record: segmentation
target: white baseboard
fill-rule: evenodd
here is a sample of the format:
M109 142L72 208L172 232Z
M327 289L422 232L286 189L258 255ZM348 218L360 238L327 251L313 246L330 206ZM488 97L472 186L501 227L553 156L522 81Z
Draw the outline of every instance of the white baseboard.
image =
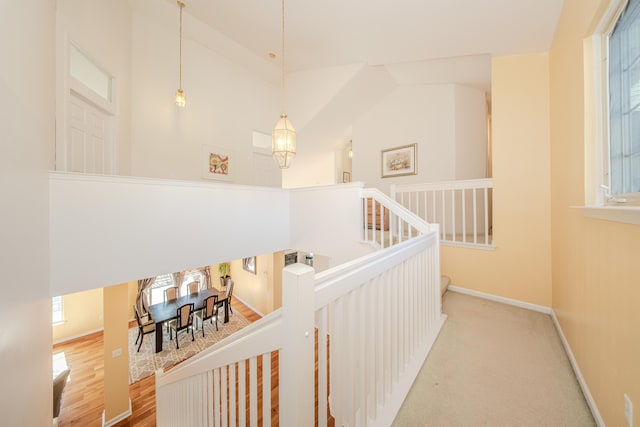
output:
M234 295L234 296L232 297L237 299L253 311L262 317L266 316L254 307L241 298L238 297Z
M129 405L128 410L120 414L108 421L105 421L105 417L106 415L104 410L103 409L102 416L102 427L108 427L112 426L121 421L127 418L132 415L131 403L131 399L129 399Z
M448 285L448 290L459 293L473 296L510 305L534 311L550 315L552 312L552 308L530 303L482 292L460 287L452 285Z
M97 332L101 332L105 329L101 327L102 328L99 328L88 331L75 335L68 337L63 338L59 340L53 342L53 345L59 344L89 335L93 334Z
M556 329L559 335L564 348L582 391L596 423L600 427L605 427L605 424L584 378L579 367L561 327L554 311L552 310L551 316Z

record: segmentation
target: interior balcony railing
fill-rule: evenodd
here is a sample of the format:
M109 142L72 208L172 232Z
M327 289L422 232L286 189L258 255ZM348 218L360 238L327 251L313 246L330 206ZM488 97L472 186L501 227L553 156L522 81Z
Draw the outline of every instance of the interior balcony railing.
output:
M367 205L382 206L395 230L375 234L378 250L316 274L310 266L302 264L289 265L283 269L283 296L282 307L167 372L156 371L157 426L162 426L311 426L315 425L388 426L393 421L439 332L446 317L441 313L438 226L429 224L378 191L362 189L362 235L367 239L376 228L368 217Z
M440 225L440 239L442 245L462 246L483 249L494 249L492 238L492 197L493 181L490 177L486 179L463 180L403 185L392 185L390 192L393 199L428 223L436 223Z

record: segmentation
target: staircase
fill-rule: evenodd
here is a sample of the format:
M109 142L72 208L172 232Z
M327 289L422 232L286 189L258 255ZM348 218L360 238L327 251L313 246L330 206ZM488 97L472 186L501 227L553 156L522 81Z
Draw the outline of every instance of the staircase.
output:
M368 198L388 211L391 237L376 235L373 243L379 247L377 251L316 274L310 266L299 264L288 265L283 271L283 303L281 308L167 372L156 372L157 426L258 425L259 419L265 427L271 425L271 414L276 407L281 426L334 425L388 426L392 423L446 318L441 312L441 290L438 227L428 224L378 191L362 189L361 196L364 217ZM368 240L369 233L366 219L360 222L362 239Z
M447 290L450 283L450 278L447 276L443 275L440 279L440 290L441 296L445 296L444 295Z

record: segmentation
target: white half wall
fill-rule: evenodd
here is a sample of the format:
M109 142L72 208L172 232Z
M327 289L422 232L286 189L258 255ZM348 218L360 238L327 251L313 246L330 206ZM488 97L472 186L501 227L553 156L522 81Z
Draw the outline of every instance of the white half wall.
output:
M211 183L76 174L50 173L51 295L61 295L218 263L226 261L290 248L289 207L289 192L280 189Z
M329 257L328 265L332 267L372 252L372 248L361 243L362 239L362 199L359 197L364 184L358 182L352 183L290 190L290 200L291 248ZM298 262L305 262L299 256Z

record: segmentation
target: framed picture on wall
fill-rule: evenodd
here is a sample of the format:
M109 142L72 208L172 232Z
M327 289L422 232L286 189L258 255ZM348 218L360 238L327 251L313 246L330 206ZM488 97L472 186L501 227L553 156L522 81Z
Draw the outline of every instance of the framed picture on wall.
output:
M243 269L251 273L256 274L256 258L254 255L253 257L243 258Z
M234 163L234 154L232 150L212 146L204 145L202 147L202 174L203 178L209 179L229 181L233 181Z
M411 175L417 174L417 144L411 144L392 148L381 151L381 174L382 178Z

